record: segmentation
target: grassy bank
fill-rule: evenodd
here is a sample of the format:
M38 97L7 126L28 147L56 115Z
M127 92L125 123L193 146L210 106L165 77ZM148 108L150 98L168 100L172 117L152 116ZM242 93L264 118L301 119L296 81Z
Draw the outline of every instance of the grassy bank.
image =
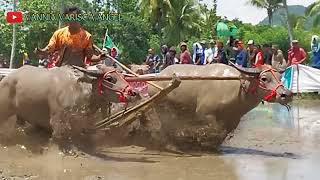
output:
M309 93L299 93L299 96L298 94L294 94L294 100L299 100L303 99L308 100L320 100L320 94L317 93L319 92L311 92Z

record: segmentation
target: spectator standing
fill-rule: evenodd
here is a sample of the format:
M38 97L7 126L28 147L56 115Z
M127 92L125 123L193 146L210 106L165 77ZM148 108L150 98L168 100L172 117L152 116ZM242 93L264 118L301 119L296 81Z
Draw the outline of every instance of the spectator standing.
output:
M155 53L154 49L149 49L148 52L148 54L145 60L145 64L149 65L149 73L157 73L159 72L160 58L157 54L156 56Z
M272 48L273 55L272 56L272 67L275 69L279 71L280 70L285 70L287 66L286 60L284 58L283 52L279 49L277 45L273 45Z
M213 62L215 53L216 53L216 44L214 40L210 40L209 42L209 46L205 51L205 57L204 64L211 64Z
M320 41L319 36L313 35L315 36L312 36L311 46L312 54L313 54L312 61L312 67L319 69L320 69Z
M292 46L288 51L288 64L289 66L297 64L301 64L302 63L306 60L307 56L307 55L304 49L300 47L299 42L298 40L293 40L292 42Z
M260 45L257 45L256 48L256 54L255 61L253 65L253 67L258 67L264 64L263 53L263 52Z
M242 41L239 41L238 44L238 52L235 59L236 63L237 64L243 67L247 67L248 63L248 55L246 49L245 51L244 45Z
M183 64L192 64L192 61L190 53L188 50L187 45L186 43L182 42L180 45L181 54L180 55L180 63Z
M41 54L40 53L38 63L38 67L47 68L48 66L48 58L44 56L46 55Z
M264 65L265 64L272 65L272 54L271 45L269 44L264 44L262 48L263 54Z
M168 50L169 50L167 45L162 45L161 48L161 56L162 54L160 66L160 71L164 69L164 66L163 68L165 60L166 56L167 52L168 54Z
M31 65L31 61L27 53L23 53L23 65Z
M216 49L217 53L215 54L214 61L211 63L219 63L228 64L227 56L226 52L224 48L224 45L222 41L219 41L215 44L217 44L217 51Z
M253 40L249 40L247 44L248 44L247 53L248 51L248 66L246 67L252 67L254 65L256 58L256 48Z
M207 47L206 41L204 40L203 39L200 43L202 47L201 57L200 60L200 64L198 65L204 65L205 63L205 51Z
M167 52L164 63L163 64L163 69L164 69L169 66L175 64L175 60L176 52L175 47L171 46L173 47L170 47L169 52Z
M193 44L193 60L194 64L199 65L201 65L201 60L203 56L204 53L203 52L204 50L203 49L204 47L198 42L197 42Z
M233 36L230 36L228 41L226 45L226 52L228 59L229 59L234 62L235 62L235 59L238 52L238 44L239 40L233 38Z

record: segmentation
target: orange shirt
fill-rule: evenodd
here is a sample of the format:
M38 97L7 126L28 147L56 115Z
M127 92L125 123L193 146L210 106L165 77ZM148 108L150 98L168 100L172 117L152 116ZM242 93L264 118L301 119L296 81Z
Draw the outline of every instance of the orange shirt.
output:
M48 47L50 53L51 53L57 50L61 50L63 46L63 45L67 45L67 48L71 50L71 52L80 53L84 53L83 56L91 58L93 54L92 39L91 34L89 33L85 30L81 28L79 32L74 34L71 34L67 25L66 27L59 29L55 32L51 38L47 47Z

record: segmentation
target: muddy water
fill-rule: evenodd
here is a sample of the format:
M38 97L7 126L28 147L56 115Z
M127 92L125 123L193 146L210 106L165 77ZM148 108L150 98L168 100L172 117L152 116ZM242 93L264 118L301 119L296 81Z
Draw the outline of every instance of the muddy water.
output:
M164 179L171 180L204 180L209 179L238 180L269 180L320 179L320 102L314 101L302 101L293 105L292 111L288 112L285 107L275 104L269 104L258 107L246 115L232 137L223 144L219 154L209 154L180 156L168 153L151 151L144 148L135 146L100 148L99 154L93 155L81 153L76 156L63 156L55 147L51 147L42 154L32 153L28 151L34 146L31 139L23 139L10 141L10 137L2 138L3 144L0 148L0 178L7 179L20 179L77 180L81 179L88 180L106 179L115 180L160 180Z

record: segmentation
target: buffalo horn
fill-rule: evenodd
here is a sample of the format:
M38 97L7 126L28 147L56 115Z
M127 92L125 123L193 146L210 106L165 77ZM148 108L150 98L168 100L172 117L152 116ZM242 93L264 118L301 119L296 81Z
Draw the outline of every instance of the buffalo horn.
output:
M102 77L100 76L104 74L100 71L98 70L88 70L84 68L77 66L73 66L74 68L90 76L97 77Z
M235 64L229 61L230 64L238 70L243 73L250 75L255 75L253 76L259 75L262 71L261 69L257 68L245 68Z

